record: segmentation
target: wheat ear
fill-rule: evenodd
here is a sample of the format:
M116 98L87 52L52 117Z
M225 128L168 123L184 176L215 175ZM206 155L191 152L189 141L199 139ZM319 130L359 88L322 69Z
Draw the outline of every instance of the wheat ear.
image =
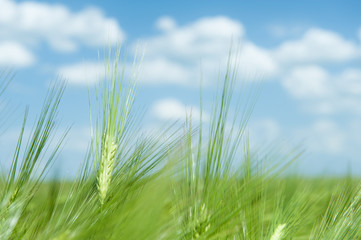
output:
M101 159L99 168L98 183L98 188L100 201L101 205L103 205L107 195L108 189L110 185L116 155L117 147L116 143L115 142L111 136L107 135L106 136L104 142L104 144L102 150Z
M286 226L286 224L282 224L278 225L275 231L271 237L270 240L278 240L282 239L284 232L285 231L283 231Z

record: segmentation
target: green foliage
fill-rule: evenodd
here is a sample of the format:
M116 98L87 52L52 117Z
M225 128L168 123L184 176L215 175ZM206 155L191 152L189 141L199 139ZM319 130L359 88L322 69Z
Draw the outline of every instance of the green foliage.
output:
M351 178L329 179L310 179L284 174L284 169L303 152L296 148L287 154L278 154L274 151L268 152L252 151L245 130L257 97L260 93L260 86L245 87L240 99L235 93L236 71L234 57L230 54L224 78L219 80L219 91L216 95L211 119L208 126L203 123L201 110L199 123L196 127L190 112L181 131L173 126L147 135L143 134L132 109L136 91L137 75L126 74L119 50L113 54L109 51L105 69L105 77L96 90L96 116L90 147L77 177L72 181L44 180L45 175L55 158L63 139L59 140L51 152L46 153L56 127L55 120L65 85L59 84L49 91L42 110L25 147L23 141L27 115L26 111L9 173L1 179L0 220L0 239L42 239L46 240L85 239L248 239L254 240L265 239L275 240L288 239L361 239L361 189L357 180ZM0 94L7 84L10 75L0 74L4 81L0 88ZM139 61L135 61L135 69Z

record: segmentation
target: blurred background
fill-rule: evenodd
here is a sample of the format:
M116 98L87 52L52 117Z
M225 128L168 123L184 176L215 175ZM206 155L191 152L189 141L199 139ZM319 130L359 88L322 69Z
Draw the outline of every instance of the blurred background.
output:
M135 110L143 114L142 128L147 129L161 128L163 124L185 119L185 112L191 109L194 116L198 116L201 79L203 92L205 123L209 120L214 93L217 89L218 74L224 72L231 43L235 46L234 50L239 52L238 81L258 83L262 81L263 89L248 126L251 144L256 148L279 143L301 144L307 150L297 164L297 172L306 175L326 174L337 175L348 173L361 174L361 1L310 1L259 1L192 1L188 0L180 1L106 1L28 1L0 0L0 69L11 70L15 75L1 100L0 111L11 115L2 114L3 122L0 133L1 154L0 159L2 167L6 168L11 161L26 106L30 108L29 121L25 132L29 132L36 117L39 113L48 88L55 81L64 79L68 82L59 113L59 135L69 126L72 126L56 167L67 176L73 176L86 153L90 138L90 122L88 95L104 75L104 60L108 47L120 44L127 58L124 65L130 68L135 55L143 58Z

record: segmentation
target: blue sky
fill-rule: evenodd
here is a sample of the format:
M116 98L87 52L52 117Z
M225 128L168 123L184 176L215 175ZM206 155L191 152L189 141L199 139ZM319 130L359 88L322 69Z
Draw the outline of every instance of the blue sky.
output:
M326 173L338 174L345 172L351 163L353 173L361 173L361 139L359 135L361 128L361 30L361 1L171 1L22 1L0 0L0 68L13 68L17 75L9 87L3 101L8 103L15 110L6 130L0 137L0 144L11 149L0 158L4 165L9 158L19 131L19 120L26 105L30 105L31 119L38 113L48 86L59 77L67 79L68 85L59 114L60 123L59 132L71 124L72 128L59 160L65 172L72 174L84 155L90 136L88 98L88 85L93 86L102 74L102 57L107 44L121 42L131 58L138 44L145 45L144 58L137 106L146 110L144 128L158 128L162 123L184 118L185 108L197 111L199 88L200 68L204 76L205 112L212 102L212 94L216 89L215 82L218 72L223 70L232 37L241 44L239 74L240 81L264 81L264 88L249 125L250 137L255 146L262 146L268 143L280 142L303 143L307 151L299 165L299 170L305 174Z

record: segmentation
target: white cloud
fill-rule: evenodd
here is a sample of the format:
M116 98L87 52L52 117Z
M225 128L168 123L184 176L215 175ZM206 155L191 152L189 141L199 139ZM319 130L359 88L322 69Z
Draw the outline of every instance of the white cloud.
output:
M148 56L161 55L165 55L171 58L175 58L180 60L197 59L201 57L214 56L225 53L223 51L229 48L232 36L236 41L243 36L244 32L243 25L237 21L224 17L214 17L212 18L202 18L188 25L175 27L173 31L168 31L160 34L161 35L145 39L148 43L147 54Z
M294 25L290 26L277 24L271 24L268 26L268 30L270 34L274 37L278 38L293 37L297 36L303 32L305 28L304 26L298 25Z
M24 46L23 45L16 42L12 42L8 41L6 42L0 42L0 66L21 67L32 65L36 60L35 56Z
M309 135L307 139L308 146L312 152L321 152L331 154L337 154L343 152L345 147L345 134L339 128L336 123L330 120L326 119L320 119L313 124L309 131L306 131Z
M361 69L353 68L344 69L338 73L330 74L327 70L316 65L308 65L310 66L296 67L287 72L282 79L282 85L291 96L299 100L301 105L306 111L318 114L335 114L341 112L351 114L361 114Z
M198 121L200 120L200 110L198 107L192 106L187 106L178 100L176 99L170 98L166 98L168 99L163 99L158 101L154 103L151 109L152 114L158 118L160 120L168 120L175 121L179 120L183 121L186 120L186 117L191 115L193 120ZM206 122L209 118L209 114L203 111L202 114L202 120Z
M188 81L192 76L192 70L182 65L167 59L161 58L154 58L152 59L146 59L142 64L142 71L143 75L142 79L143 83L172 83L181 85Z
M104 46L108 44L112 44L123 40L125 35L115 19L106 17L100 9L94 7L85 9L78 12L73 12L62 4L50 4L34 2L17 2L9 0L1 0L0 5L1 12L0 19L0 40L14 40L29 44L41 44L46 41L52 48L61 51L75 51L80 45L95 46Z
M334 62L342 62L354 59L359 55L359 51L358 46L354 43L345 39L337 33L320 29L314 28L307 31L301 39L297 40L287 41L281 44L274 52L275 56L282 64L305 63L309 64L313 63Z
M105 72L105 68L104 64L92 62L86 62L82 63L77 63L60 67L57 72L59 76L65 78L70 84L75 85L85 86L88 85L92 85L96 83L101 80L104 76Z
M157 28L163 31L160 34L143 40L147 45L147 49L143 66L146 68L143 75L144 81L148 83L169 83L196 86L200 78L201 70L206 84L211 80L216 80L218 71L225 69L232 40L236 43L244 38L245 33L242 23L224 16L218 16L216 17L205 17L183 26L178 26L172 18L168 17L161 17L156 23ZM269 77L273 75L278 71L278 67L276 63L272 58L271 53L247 41L243 41L241 45L241 52L239 62L239 71L242 76L251 77L256 74Z
M93 86L97 83L105 79L110 77L115 73L117 74L117 78L125 78L129 81L137 82L142 72L142 68L141 61L135 57L133 62L127 63L122 61L121 57L117 56L120 58L117 61L117 66L114 65L113 59L108 62L108 60L100 61L94 61L76 62L71 64L63 65L57 68L56 71L57 76L65 79L68 83L72 85L85 86ZM156 64L152 65L148 65L147 71L150 71L149 67L162 68L166 70L168 66L164 66L163 67L161 63L157 66Z
M268 78L276 75L278 71L278 65L273 59L269 51L263 49L250 42L244 43L244 47L241 48L239 66L242 76L248 76L249 74L253 75L258 74Z
M272 35L276 37L285 37L287 34L287 30L284 26L278 25L270 25L268 28L268 30L271 34Z
M287 91L292 95L297 98L317 98L324 97L329 94L331 90L328 83L330 77L326 71L320 67L312 65L313 66L297 67L290 71L289 75L286 76L282 82L282 84Z
M163 31L169 31L175 29L176 25L176 24L175 20L168 16L165 16L158 19L155 24L156 28Z
M357 95L361 94L361 69L347 69L342 72L338 78L338 81L336 82L337 86L337 88L348 94L353 94Z
M340 121L336 118L330 117L320 117L315 119L312 123L302 126L297 126L297 128L290 129L286 132L291 135L298 141L302 140L302 144L306 151L306 154L301 163L303 169L307 172L315 171L315 173L324 173L325 170L334 172L343 173L347 172L346 167L351 165L354 166L358 166L359 162L359 150L361 146L361 140L359 136L360 128L359 120L357 118L347 119Z

